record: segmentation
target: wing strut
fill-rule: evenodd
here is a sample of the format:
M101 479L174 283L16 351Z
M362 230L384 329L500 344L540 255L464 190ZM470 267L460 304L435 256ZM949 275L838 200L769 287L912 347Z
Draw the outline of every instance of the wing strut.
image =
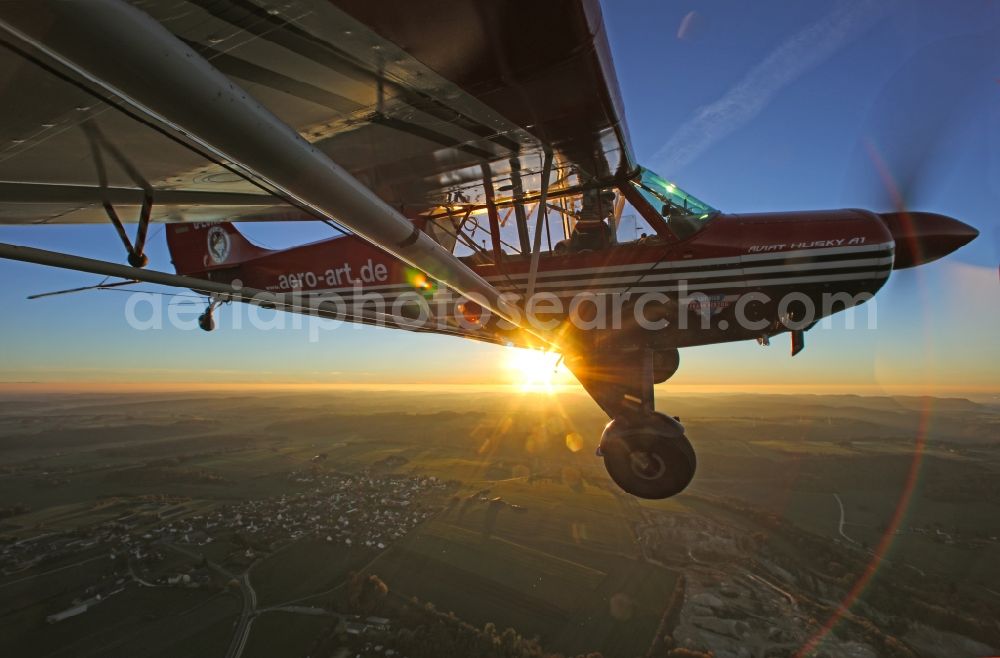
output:
M492 174L488 164L484 163L480 164L483 177L483 183L489 223L492 246L493 260L498 271L502 271L504 267L502 260L503 253L502 249L500 231L500 222L497 209L495 202L495 194L492 179Z
M396 315L378 312L354 314L342 303L316 296L296 293L278 293L241 286L238 282L226 283L134 267L29 247L0 243L0 258L125 279L128 281L31 296L37 298L58 294L94 289L112 289L141 281L161 285L189 289L211 297L211 309L224 302L241 302L265 308L369 325L417 331L430 331L501 344L506 342L489 333L472 333L454 329L423 329L410 319ZM202 316L205 322L203 329L210 330L211 312Z
M546 149L541 179L541 186L531 259L526 293L525 304L530 300L535 291L536 279L541 247L541 234L543 222L547 222L547 196L553 158L551 150Z
M117 148L104 138L98 127L90 120L83 124L84 133L87 137L98 176L99 187L102 197L102 206L128 253L128 261L131 266L141 268L148 264L148 258L144 253L144 249L153 202L151 186ZM135 242L130 239L114 206L107 194L108 186L107 172L102 152L105 148L139 188L143 190L143 198L138 221Z
M131 266L138 268L145 267L148 263L148 257L144 254L144 249L153 202L152 195L147 191L143 197L137 229L136 238L134 243L130 240L123 224L111 202L104 200L103 205L104 209L125 247L128 253L128 261Z
M281 193L300 207L348 227L358 235L468 297L472 297L502 318L548 342L518 320L520 315L499 291L396 211L262 105L247 92L145 12L121 0L95 0L71 2L56 0L36 0L19 2L0 2L0 30L16 43L83 78L93 89L156 121L185 141L225 162L229 162L243 175Z
M529 237L527 222L527 215L525 211L523 186L520 171L520 160L516 157L509 160L513 202L513 205L520 248L522 254L528 253L531 248L530 235Z

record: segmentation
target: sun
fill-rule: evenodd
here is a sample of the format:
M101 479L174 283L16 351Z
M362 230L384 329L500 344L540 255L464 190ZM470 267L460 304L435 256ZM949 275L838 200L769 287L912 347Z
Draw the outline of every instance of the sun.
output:
M511 374L512 383L523 391L552 393L557 385L564 383L567 376L567 372L558 353L539 350L507 347L505 357L505 367Z

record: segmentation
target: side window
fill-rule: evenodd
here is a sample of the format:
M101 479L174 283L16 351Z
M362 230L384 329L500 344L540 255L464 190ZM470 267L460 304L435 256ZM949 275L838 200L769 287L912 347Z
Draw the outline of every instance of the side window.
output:
M598 250L642 240L669 240L666 229L682 240L700 231L719 212L713 208L647 169L640 168L638 176L615 187L574 189L567 194L559 194L559 188L554 188L547 202L544 222L538 231L538 198L527 199L522 208L515 205L511 196L497 195L495 221L491 222L490 212L481 203L440 206L425 214L424 231L451 253L479 264L528 258L537 230L542 254L554 256ZM496 189L501 193L508 193L510 186L502 185Z
M656 236L656 232L636 209L630 204L626 204L619 219L616 232L617 240L618 244L624 244Z

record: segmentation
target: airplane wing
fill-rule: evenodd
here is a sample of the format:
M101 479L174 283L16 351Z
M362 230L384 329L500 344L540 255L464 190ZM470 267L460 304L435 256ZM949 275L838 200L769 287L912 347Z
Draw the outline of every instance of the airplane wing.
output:
M112 277L120 277L122 281L32 295L27 299L34 299L95 289L110 289L143 282L195 291L219 303L240 302L260 307L328 319L410 331L418 333L433 333L456 336L496 344L509 344L509 339L494 332L464 329L460 326L434 326L408 318L404 315L367 309L354 310L330 300L296 293L280 293L153 270L142 269L61 253L14 245L0 244L0 258L33 263L44 263L49 266Z
M565 186L605 183L631 175L635 168L598 0L491 0L441 0L391 3L351 0L147 0L135 3L391 206L411 217L432 207L485 202L487 184L500 195L512 188L511 171L517 172L526 191L539 189L545 152L554 153L555 179ZM104 95L89 81L52 65L0 31L0 197L0 224L108 222L104 204L113 203L123 221L137 221L145 197L151 199L150 221L286 220L316 218L316 213L193 142L182 139Z

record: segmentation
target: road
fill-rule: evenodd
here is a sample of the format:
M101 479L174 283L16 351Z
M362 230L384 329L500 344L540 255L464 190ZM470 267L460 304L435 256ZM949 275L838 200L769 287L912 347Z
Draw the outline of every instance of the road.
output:
M207 561L207 565L225 578L236 579L240 586L243 599L243 607L232 639L225 658L240 658L246 647L255 618L261 613L271 611L281 611L309 615L332 614L321 609L293 605L300 601L318 596L318 594L313 594L266 608L258 608L258 601L256 592L250 580L250 571L256 563L250 565L243 574L237 576L212 561ZM176 545L166 544L171 548L193 558L201 558L198 554ZM337 588L344 584L340 583Z
M839 507L840 513L838 528L839 533L846 541L857 545L858 543L845 534L844 530L845 520L845 510L841 499L837 493L833 493L833 495L836 500Z
M786 598L793 607L797 607L797 599L792 594L762 577L745 570L743 571L748 578L768 587Z
M845 534L844 530L845 520L845 510L838 493L833 494L837 502L840 509L840 518L838 528L838 532L845 540L854 545L859 547L862 551L873 558L873 562L884 562L892 565L892 561L888 560L884 556L854 540ZM912 565L905 565L923 577L927 575L925 572L917 567ZM900 534L898 531L894 534Z
M242 612L233 639L227 652L227 658L239 658L244 650L249 636L255 614L257 610L257 598L256 593L250 581L249 572L241 575L238 580L243 594L244 603Z
M258 610L258 614L275 611L312 616L339 617L337 613L331 611L324 608L309 606L299 606L292 605L288 606L274 606L266 608L262 608Z
M225 658L239 658L244 650L249 636L255 614L257 610L257 595L250 581L249 570L253 565L251 564L247 571L238 577L221 566L210 560L206 560L207 566L226 579L237 579L240 585L243 598L243 608L232 640ZM173 544L165 543L167 547L195 559L202 559L202 556L185 548Z

